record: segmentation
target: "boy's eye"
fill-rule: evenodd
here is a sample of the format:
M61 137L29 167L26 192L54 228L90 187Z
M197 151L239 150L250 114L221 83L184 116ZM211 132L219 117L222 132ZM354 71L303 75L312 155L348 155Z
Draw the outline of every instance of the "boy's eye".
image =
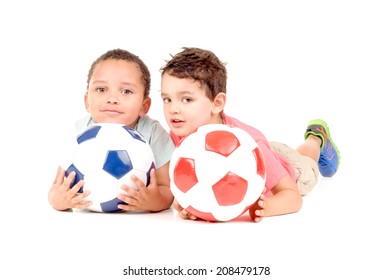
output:
M186 103L190 103L192 101L191 98L184 98L183 97L182 102Z
M104 93L105 92L105 88L101 87L99 87L95 90L100 93Z
M163 103L170 103L171 99L170 101L170 98L163 98L162 101L163 99Z
M128 94L132 94L132 91L128 89L124 89L123 92L123 93L127 95Z

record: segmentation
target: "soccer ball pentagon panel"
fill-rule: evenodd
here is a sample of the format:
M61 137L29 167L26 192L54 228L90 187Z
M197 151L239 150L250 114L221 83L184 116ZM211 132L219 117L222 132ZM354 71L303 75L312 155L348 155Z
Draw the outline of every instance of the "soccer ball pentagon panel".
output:
M171 190L178 203L190 213L203 220L210 221L228 221L240 216L249 209L252 204L256 201L264 190L266 176L264 159L261 151L254 139L245 131L239 128L221 124L209 124L200 127L193 133L184 138L173 153L171 160L169 171L171 182Z
M155 166L155 160L151 148L142 135L132 128L120 124L108 123L98 123L88 127L76 137L74 151L70 161L65 168L67 177L72 171L76 171L76 176L71 186L72 187L79 181L83 179L85 183L79 192L90 190L90 195L85 199L93 202L89 209L96 212L120 212L121 210L116 205L125 203L117 198L119 193L127 194L121 189L121 185L125 184L135 188L137 187L131 179L131 175L135 175L148 187L150 179L150 172Z

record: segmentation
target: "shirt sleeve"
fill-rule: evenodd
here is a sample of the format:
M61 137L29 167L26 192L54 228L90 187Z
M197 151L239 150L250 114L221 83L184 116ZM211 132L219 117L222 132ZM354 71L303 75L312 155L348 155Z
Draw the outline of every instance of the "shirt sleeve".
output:
M148 141L151 147L154 154L155 160L156 168L159 168L165 164L170 161L173 152L175 147L173 142L169 134L157 120L154 120L148 117L144 117L139 120L136 130L140 132Z

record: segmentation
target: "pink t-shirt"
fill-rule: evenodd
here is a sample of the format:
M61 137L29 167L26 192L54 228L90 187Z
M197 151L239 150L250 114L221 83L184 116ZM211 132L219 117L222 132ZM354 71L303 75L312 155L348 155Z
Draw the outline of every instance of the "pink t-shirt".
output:
M265 188L266 186L265 194L267 197L272 196L271 189L281 181L288 173L295 182L295 173L293 168L289 161L285 157L278 153L271 150L269 143L263 134L259 130L236 119L228 116L222 113L223 122L228 125L241 128L247 132L251 136L255 139L263 154L265 162L266 168L266 181ZM180 142L183 137L175 136L170 130L170 134L176 146L178 146Z

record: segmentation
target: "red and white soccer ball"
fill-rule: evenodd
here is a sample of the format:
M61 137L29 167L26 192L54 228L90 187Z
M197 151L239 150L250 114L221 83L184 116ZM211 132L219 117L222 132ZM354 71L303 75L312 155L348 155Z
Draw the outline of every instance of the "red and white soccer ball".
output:
M240 216L249 209L252 204L256 201L264 190L266 176L264 159L261 151L254 139L246 132L239 128L221 124L210 124L199 127L197 131L184 138L173 153L169 171L171 182L171 190L178 203L190 213L205 221L228 221Z

